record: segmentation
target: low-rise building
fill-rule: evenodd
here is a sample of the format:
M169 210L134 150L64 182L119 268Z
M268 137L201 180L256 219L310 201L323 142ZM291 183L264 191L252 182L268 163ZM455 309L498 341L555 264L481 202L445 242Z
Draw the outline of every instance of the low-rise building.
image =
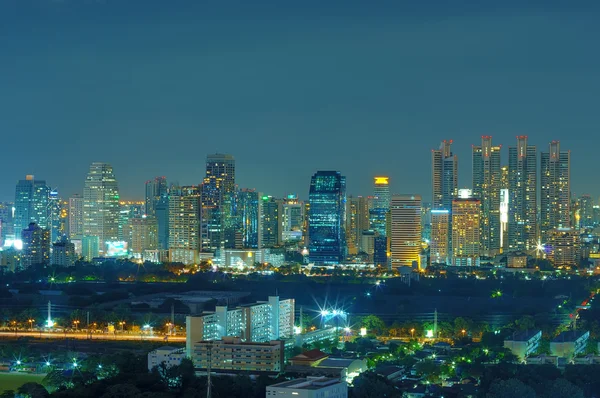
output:
M244 342L240 338L230 337L224 337L220 340L210 341L201 341L194 343L191 358L197 372L206 372L209 367L211 372L229 374L245 373L250 374L277 374L283 371L284 361L284 341L278 340L263 343L251 342Z
M339 331L335 326L330 328L318 329L304 333L294 335L295 341L295 346L298 347L303 347L303 346L325 341L336 341L339 337Z
M348 398L348 390L347 383L334 378L320 377L310 377L287 381L266 387L266 397L279 397L283 398L287 397L302 398L319 398L323 397L332 398Z
M163 346L152 351L148 353L148 369L149 371L158 366L164 362L167 367L178 366L185 357L185 348L178 348L170 346Z
M533 330L514 334L509 338L505 339L504 343L504 347L510 349L512 353L518 357L522 361L537 350L543 333L539 330Z
M552 355L569 359L574 357L585 350L589 339L589 331L578 331L566 331L561 333L551 341L550 348Z

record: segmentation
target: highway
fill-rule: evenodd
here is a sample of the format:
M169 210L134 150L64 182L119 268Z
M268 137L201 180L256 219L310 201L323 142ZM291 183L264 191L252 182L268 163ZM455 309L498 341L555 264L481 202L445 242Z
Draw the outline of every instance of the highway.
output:
M93 333L89 334L85 333L66 332L20 331L14 332L4 331L0 331L0 339L6 338L27 337L46 339L67 339L94 340L109 340L113 341L117 340L126 341L161 341L166 343L169 342L186 342L186 336L173 336L137 334L119 333L114 334L110 333Z

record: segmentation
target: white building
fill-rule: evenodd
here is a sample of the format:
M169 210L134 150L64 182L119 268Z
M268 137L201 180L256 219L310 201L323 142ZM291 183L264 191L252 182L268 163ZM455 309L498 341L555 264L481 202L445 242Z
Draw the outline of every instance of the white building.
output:
M348 398L348 388L346 383L335 378L319 377L310 377L287 381L266 387L266 397L273 397L316 398L324 397L329 398Z
M530 331L525 331L520 333L516 333L511 337L504 340L504 347L510 349L512 353L518 357L522 361L537 350L543 333L539 330L534 330Z
M62 241L54 243L52 249L50 260L50 265L57 265L65 267L73 266L76 262L77 258L75 251L75 245L64 238Z
M149 371L158 366L164 362L167 368L181 364L181 361L186 357L184 348L177 348L169 346L163 346L152 351L148 353L148 369Z
M278 296L270 296L266 302L260 302L231 309L225 306L217 306L214 313L207 314L200 316L187 316L186 321L186 348L190 357L193 344L199 341L217 340L227 336L236 337L248 342L266 342L279 339L290 338L294 335L294 324L295 304L294 299L280 300Z

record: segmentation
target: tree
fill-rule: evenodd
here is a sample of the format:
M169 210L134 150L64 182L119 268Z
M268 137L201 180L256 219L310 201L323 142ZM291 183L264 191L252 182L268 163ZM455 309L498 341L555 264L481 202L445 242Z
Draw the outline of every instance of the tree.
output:
M134 385L129 383L122 384L116 384L111 386L107 388L106 392L100 398L141 398L142 395L140 390Z
M397 396L397 391L391 386L387 380L371 372L362 374L353 380L354 387L349 391L349 397L356 398L376 398Z
M382 319L375 315L369 315L362 318L361 322L361 326L367 329L368 332L371 332L377 335L383 335L386 330L386 325Z
M415 369L419 375L423 377L428 381L434 383L439 382L442 373L440 365L435 362L431 360L423 360L415 365Z
M575 398L584 398L583 392L580 388L568 381L564 379L560 378L555 380L548 384L546 390L542 396L544 398L560 398L564 397Z
M516 320L515 323L516 327L520 330L529 330L534 328L535 326L535 321L534 317L529 315L526 315Z
M536 396L535 391L529 386L517 379L502 380L497 380L492 383L486 397L489 398L535 398Z
M40 384L33 382L29 382L24 384L18 388L17 393L24 397L33 398L45 398L50 396L47 390Z

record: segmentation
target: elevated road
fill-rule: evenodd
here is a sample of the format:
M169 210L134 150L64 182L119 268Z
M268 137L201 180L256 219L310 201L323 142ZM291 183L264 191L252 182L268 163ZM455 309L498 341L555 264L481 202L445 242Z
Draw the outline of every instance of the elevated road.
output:
M84 340L137 341L173 342L186 342L186 336L178 336L152 335L142 334L114 333L93 333L59 332L29 331L20 331L14 332L4 331L0 331L0 339L16 338L21 337L30 337L40 339L77 339Z

